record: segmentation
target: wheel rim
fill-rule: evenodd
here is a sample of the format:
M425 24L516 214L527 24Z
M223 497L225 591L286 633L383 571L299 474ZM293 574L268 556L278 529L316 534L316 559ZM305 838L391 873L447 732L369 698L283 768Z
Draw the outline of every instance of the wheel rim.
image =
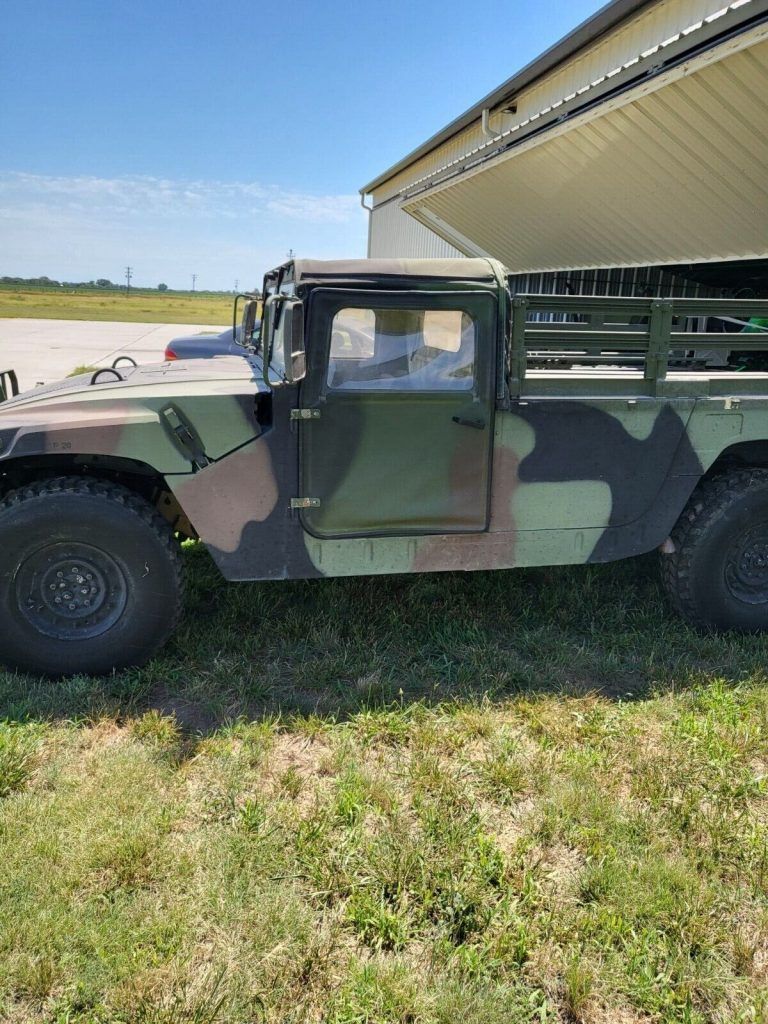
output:
M104 633L114 625L125 609L128 590L123 570L109 554L91 545L79 543L53 543L38 549L21 563L15 577L16 600L21 615L40 633L59 640L88 639Z
M725 571L725 582L732 596L745 603L756 605L768 603L768 523L763 523L741 534L731 546L726 560Z

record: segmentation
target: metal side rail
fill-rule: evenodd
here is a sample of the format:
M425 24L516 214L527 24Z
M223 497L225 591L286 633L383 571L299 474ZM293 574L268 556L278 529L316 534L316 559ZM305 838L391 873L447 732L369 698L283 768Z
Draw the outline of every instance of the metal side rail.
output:
M627 353L626 363L636 365L639 357L643 366L643 376L649 393L654 394L659 382L666 378L672 350L705 349L720 351L768 352L768 331L761 327L737 332L690 331L683 328L692 321L707 318L748 324L754 318L768 322L768 300L642 298L521 294L512 298L512 319L507 362L508 381L511 397L518 397L523 393L526 374L530 362L550 359L562 361L570 351L575 362L583 355L596 363L615 360L618 353ZM558 323L553 317L564 316L572 318Z

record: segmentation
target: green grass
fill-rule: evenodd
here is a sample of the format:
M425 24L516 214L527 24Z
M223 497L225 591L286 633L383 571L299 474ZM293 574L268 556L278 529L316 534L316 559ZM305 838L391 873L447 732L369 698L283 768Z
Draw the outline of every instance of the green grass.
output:
M232 322L233 297L220 294L192 293L167 293L134 291L128 296L119 292L90 291L42 290L17 290L0 288L0 317L44 318L101 321L225 324Z
M204 550L188 545L189 597L185 621L166 651L144 670L56 683L0 674L0 903L0 1021L108 1024L253 1021L342 1024L753 1022L768 1020L768 696L765 639L699 636L669 615L646 563L558 570L239 585L219 582Z

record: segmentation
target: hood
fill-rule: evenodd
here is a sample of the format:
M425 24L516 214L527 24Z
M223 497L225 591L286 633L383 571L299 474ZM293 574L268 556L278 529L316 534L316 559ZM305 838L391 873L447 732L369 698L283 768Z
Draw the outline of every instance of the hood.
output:
M268 392L256 362L237 356L153 364L120 369L120 378L106 371L92 384L94 373L84 374L32 390L0 405L0 461L14 457L47 456L118 457L142 462L162 473L192 472L189 453L179 442L173 424L181 421L189 432L199 437L203 453L214 461L258 436L262 429L256 417L256 395Z
M96 383L91 384L96 371L65 378L24 392L0 405L0 416L33 405L50 402L69 401L76 398L78 402L120 397L126 399L139 397L135 389L148 389L149 393L165 390L174 395L179 387L188 393L205 393L208 389L216 391L235 382L250 383L255 393L269 391L263 381L261 362L257 357L227 356L216 356L204 359L179 360L135 366L119 366L116 371L105 368L100 371Z

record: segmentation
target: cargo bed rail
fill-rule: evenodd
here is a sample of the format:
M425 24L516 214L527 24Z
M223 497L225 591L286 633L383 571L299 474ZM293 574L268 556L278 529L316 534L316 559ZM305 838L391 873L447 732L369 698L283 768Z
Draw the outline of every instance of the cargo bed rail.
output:
M522 395L529 363L533 360L561 361L567 359L587 365L615 363L641 365L649 393L656 393L658 383L667 377L671 351L686 350L768 352L768 328L756 326L748 331L718 332L684 329L693 320L715 318L725 323L741 322L747 325L751 318L768 319L768 300L607 297L597 296L558 296L520 293L512 298L512 316L507 355L507 380L511 397ZM560 316L571 318L560 323L553 319ZM631 353L631 358L622 358L622 353Z

